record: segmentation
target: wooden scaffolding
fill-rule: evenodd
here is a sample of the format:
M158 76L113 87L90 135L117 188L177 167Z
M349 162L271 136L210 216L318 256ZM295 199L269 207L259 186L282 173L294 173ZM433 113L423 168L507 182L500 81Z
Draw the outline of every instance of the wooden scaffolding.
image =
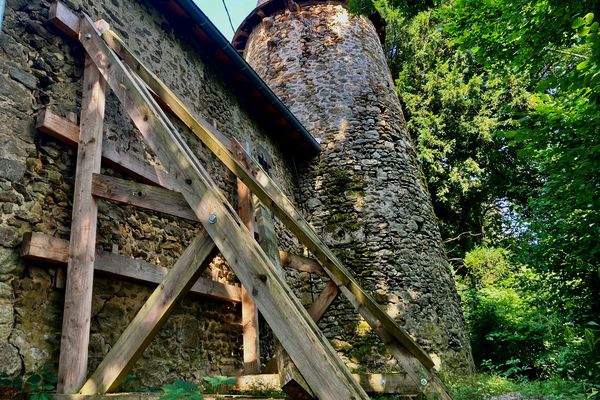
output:
M258 374L257 308L278 340L278 383L292 398L345 399L368 399L367 391L392 391L412 395L427 392L440 399L450 399L447 389L434 373L432 360L390 316L386 314L316 234L282 191L239 143L226 137L187 107L164 83L137 60L104 20L93 22L86 14L76 14L60 2L55 2L50 9L50 21L68 36L80 42L86 52L80 125L45 110L38 115L37 128L77 148L75 186L70 242L38 234L30 234L24 242L22 256L59 264L67 264L64 311L59 366L59 392L89 395L115 391L167 318L180 298L190 292L242 304L242 315L245 373ZM167 269L95 249L97 209L95 198L137 206L200 223L203 228L171 269ZM339 293L347 298L391 352L406 373L395 376L360 377L351 374L316 324ZM154 291L91 376L86 376L94 270L157 285ZM150 165L124 152L103 138L103 123L106 92L108 88L113 91L150 148L160 160L161 167ZM238 210L232 207L169 119L167 112L182 121L238 179ZM252 194L260 200L259 210L270 210L301 242L317 260L279 252L273 228L268 222L260 224L262 244L256 243L253 233L254 209ZM291 292L281 271L281 265L327 276L332 280L307 311ZM217 251L222 254L242 284L242 288L199 277ZM124 180L99 174L102 160L141 182Z

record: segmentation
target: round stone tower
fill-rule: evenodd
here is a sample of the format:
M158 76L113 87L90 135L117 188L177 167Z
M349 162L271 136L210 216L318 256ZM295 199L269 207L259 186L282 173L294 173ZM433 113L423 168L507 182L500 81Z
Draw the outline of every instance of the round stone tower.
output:
M473 364L468 337L458 297L445 253L429 195L419 168L415 148L411 141L376 28L368 18L349 14L343 1L262 0L237 31L233 44L268 85L315 137L320 140L322 149L319 158L300 169L301 193L298 200L303 203L307 218L324 240L354 273L377 300L431 355L438 367L454 372L472 372ZM351 362L359 357L377 359L371 353L381 346L368 340L364 323L352 318L357 313L339 299L320 324L337 349Z

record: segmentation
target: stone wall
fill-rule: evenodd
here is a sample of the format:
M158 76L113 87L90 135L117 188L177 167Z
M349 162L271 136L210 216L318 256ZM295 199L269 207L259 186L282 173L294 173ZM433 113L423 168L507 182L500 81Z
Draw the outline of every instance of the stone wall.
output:
M366 17L349 15L343 5L328 4L304 6L298 11L285 11L266 17L254 29L247 42L244 57L314 136L321 138L322 156L304 168L301 195L309 221L384 308L427 349L438 366L451 371L472 372L473 364L465 324L429 196L423 182L414 147L408 135L402 112L375 28ZM339 300L319 323L353 369L392 370L397 367L391 357L380 357L383 347L349 305Z
M12 377L29 374L47 364L56 367L60 341L63 292L55 288L56 269L22 260L18 253L24 232L34 231L69 239L75 152L59 142L34 131L34 120L38 109L49 107L60 116L78 112L80 106L84 52L78 44L66 38L47 22L49 0L8 0L3 30L0 36L0 357L0 376ZM83 9L95 19L106 19L138 57L203 117L215 123L221 131L255 147L260 145L273 156L271 174L289 195L295 192L291 169L255 115L249 115L243 104L231 91L218 69L190 47L149 3L143 0L73 0L65 2L73 9ZM199 380L204 375L234 375L242 368L240 308L228 303L188 297L177 308L131 373L135 378L131 386L158 386L176 379ZM167 267L173 264L199 228L190 223L134 208L99 202L98 247L110 251L116 243L120 253ZM94 286L89 369L94 369L151 292L151 288L110 278L96 277ZM153 159L115 97L108 95L104 135L132 154L149 160ZM233 178L189 132L181 128L190 145L230 200L235 198ZM235 278L221 258L216 258L206 274L220 281L235 282ZM295 245L288 234L282 234L282 244ZM103 173L120 175L104 168Z

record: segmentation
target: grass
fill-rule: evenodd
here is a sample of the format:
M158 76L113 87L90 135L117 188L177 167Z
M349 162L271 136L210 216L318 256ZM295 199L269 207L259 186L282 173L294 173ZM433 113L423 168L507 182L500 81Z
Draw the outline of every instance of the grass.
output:
M530 399L535 400L595 400L600 399L600 386L584 382L561 380L563 379L553 379L542 381L514 381L497 375L479 374L474 377L455 380L449 384L450 391L454 400L484 400L494 396L517 392Z

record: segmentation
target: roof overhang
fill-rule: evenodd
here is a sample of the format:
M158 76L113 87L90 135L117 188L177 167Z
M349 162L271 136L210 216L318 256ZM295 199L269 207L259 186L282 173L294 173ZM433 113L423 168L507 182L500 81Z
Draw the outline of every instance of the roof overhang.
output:
M250 111L260 118L261 122L267 127L273 139L282 149L287 154L299 158L309 158L318 154L320 150L320 144L314 138L249 65L192 0L155 0L154 3L176 30L185 36L190 38L190 42L202 53L210 56L225 78Z

